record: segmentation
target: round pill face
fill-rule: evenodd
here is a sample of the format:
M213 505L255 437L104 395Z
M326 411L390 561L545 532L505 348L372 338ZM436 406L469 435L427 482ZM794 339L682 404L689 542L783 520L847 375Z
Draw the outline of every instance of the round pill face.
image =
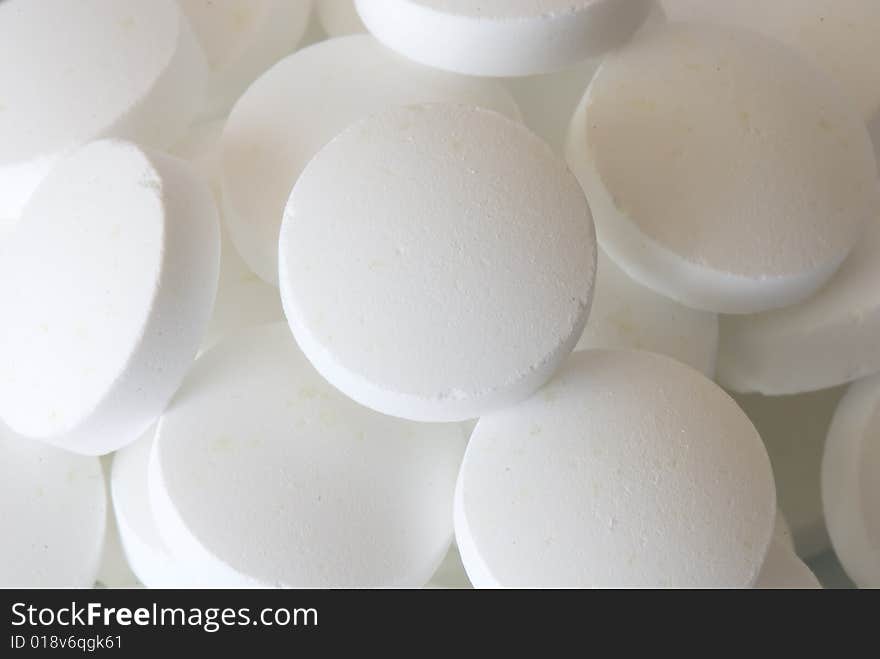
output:
M880 110L880 78L877 74L877 62L880 57L880 41L876 38L880 27L880 3L873 0L745 0L708 2L704 0L661 0L670 20L695 21L707 21L741 26L780 40L797 51L833 78L856 104L865 117L869 118Z
M176 3L171 0L80 0L72 3L65 0L8 0L0 3L0 41L9 55L0 59L0 80L4 81L0 102L0 216L16 214L40 178L48 160L60 152L106 134L136 138L140 142L164 146L176 137L190 120L203 89L205 71L202 56Z
M599 239L611 258L636 280L691 307L728 313L749 313L799 302L831 277L852 248L866 223L880 214L880 184L865 125L818 72L778 42L741 30L708 25L673 24L650 31L607 59L596 74L572 122L567 147L568 160L584 186L596 219Z
M150 466L150 486L155 520L171 552L189 563L206 584L318 587L371 586L421 586L426 584L447 553L452 535L452 496L465 442L459 425L420 425L374 413L339 394L313 370L297 348L285 324L254 328L219 344L200 358L171 408L161 420Z
M430 102L452 102L491 108L518 119L519 113L510 95L498 84L432 70L407 61L384 48L369 35L357 35L324 42L298 52L279 63L253 84L234 108L222 137L221 171L225 219L236 247L251 269L267 282L277 283L278 236L285 204L300 173L312 157L328 142L351 123L392 106Z
M44 193L35 196L12 238L4 247L2 297L4 302L3 345L0 350L10 376L3 388L4 414L14 416L24 431L38 435L59 433L73 426L105 396L134 347L148 316L160 272L163 235L161 199L157 192L161 185L147 158L134 148L104 144L88 148L61 166L43 186Z
M599 249L597 277L594 297L587 325L575 349L580 350L595 348L616 348L646 350L668 355L699 370L708 377L714 377L719 332L717 314L687 308L634 282Z
M281 293L286 316L303 351L323 376L354 400L386 414L423 421L453 421L469 419L524 398L547 380L577 341L589 312L596 259L593 227L589 209L575 179L545 143L518 124L494 112L470 107L437 104L393 109L356 124L335 139L313 159L295 187L286 210L280 248Z
M358 12L369 30L383 43L412 59L434 67L471 75L494 76L518 76L549 72L567 67L589 57L599 55L619 45L633 34L649 13L652 3L648 0L493 0L476 3L468 0L355 0Z
M575 353L547 386L518 406L481 418L468 446L456 489L455 514L456 539L470 579L477 587L747 587L755 582L771 541L777 512L770 462L756 430L732 400L706 377L669 358L649 353L599 350Z
M104 543L107 508L104 479L98 458L79 456L19 437L0 424L0 516L4 524L3 540L0 544L0 587L92 587L98 572Z
M159 414L183 376L205 328L216 289L219 243L216 213L209 191L177 161L161 156L150 156L130 143L103 140L84 147L59 164L36 192L14 232L0 247L0 357L5 377L0 380L0 416L18 433L62 444L71 450L102 454L135 439Z

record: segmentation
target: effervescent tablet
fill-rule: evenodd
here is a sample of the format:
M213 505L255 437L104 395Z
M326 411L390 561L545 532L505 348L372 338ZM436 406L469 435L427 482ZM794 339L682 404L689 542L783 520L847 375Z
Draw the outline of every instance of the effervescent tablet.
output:
M826 436L835 410L845 388L837 388L791 396L765 396L758 394L733 394L734 399L749 417L761 436L769 455L773 469L779 507L787 522L798 554L802 557L809 558L819 555L830 546L823 514L820 487L820 471Z
M316 0L316 11L319 23L329 37L336 37L365 32L366 30L355 7L354 0Z
M598 264L593 302L586 327L574 350L597 348L620 348L645 350L668 355L701 371L708 377L714 377L719 332L717 314L688 308L635 282L599 249Z
M0 41L4 54L0 60L0 217L16 218L35 188L61 155L89 141L102 137L119 137L160 148L168 146L181 135L202 103L207 73L205 61L187 20L174 0L39 0L6 0L0 3Z
M645 352L596 350L574 353L553 380L520 405L481 418L468 446L457 484L455 503L455 535L468 576L476 587L750 587L758 577L773 536L777 512L771 465L757 432L742 411L719 387L693 369L667 357Z
M226 113L235 101L254 79L280 59L293 51L305 32L311 10L312 0L178 0L187 16L205 54L210 72L206 97L202 113L206 116L215 116Z
M447 554L452 536L452 498L465 440L458 424L418 424L375 413L342 396L319 376L301 354L284 323L249 329L225 340L201 356L174 401L160 422L149 468L149 486L155 521L169 550L192 567L193 577L208 585L328 587L359 586L424 586Z
M135 440L160 414L181 381L196 352L209 318L217 284L219 256L219 226L211 191L180 161L121 141L107 140L89 144L62 161L37 189L11 236L0 245L0 361L4 375L0 382L0 416L16 432L86 454L107 453Z
M77 455L17 436L0 423L0 518L3 524L3 535L0 544L0 588L19 587L92 587L98 573L104 544L107 507L104 478L99 458Z
M853 384L841 400L828 432L822 464L821 481L822 498L826 522L834 550L849 577L861 588L880 588L880 469L880 377L875 376Z
M795 50L836 81L867 120L880 110L880 78L877 71L877 63L880 59L880 4L875 0L734 0L721 1L692 0L660 0L670 20L711 22L740 26L779 40Z
M310 159L328 142L351 123L369 115L397 105L431 102L450 102L488 107L518 119L519 112L509 93L498 83L436 71L410 62L383 47L370 35L356 35L330 40L308 47L279 62L251 86L233 109L221 140L221 172L225 221L235 245L250 268L268 282L277 284L278 235L285 204L296 180Z
M864 122L821 73L780 42L736 28L680 23L652 29L606 58L590 85L572 122L567 145L568 161L583 184L595 216L599 241L610 257L637 281L686 305L722 313L753 313L800 302L828 281L853 248L867 222L880 215L880 180Z
M838 386L880 372L880 284L880 210L878 210L855 249L829 283L807 300L793 306L751 315L722 318L718 362L718 380L727 389L773 395L794 394Z
M421 421L463 421L524 399L550 378L580 337L590 308L596 260L595 236L589 209L575 178L547 144L520 124L490 110L448 103L393 108L357 123L335 138L311 161L294 188L286 209L280 244L281 295L286 317L303 352L326 379L354 400L383 413Z
M367 29L386 45L415 61L441 69L472 75L489 76L521 76L555 71L615 48L632 36L648 15L653 3L649 0L484 0L478 3L467 0L356 0L356 7Z

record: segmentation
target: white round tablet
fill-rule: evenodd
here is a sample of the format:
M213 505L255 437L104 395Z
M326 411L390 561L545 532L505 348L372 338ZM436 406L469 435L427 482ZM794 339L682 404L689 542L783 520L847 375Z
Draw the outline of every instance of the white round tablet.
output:
M844 392L842 387L794 396L773 396L732 394L734 399L749 417L763 439L773 467L779 506L790 528L797 553L805 559L819 555L830 546L823 514L820 487L821 461L827 432L837 405Z
M651 0L486 0L476 3L470 0L356 0L355 4L367 29L386 45L415 61L440 69L481 76L523 76L559 70L587 58L600 55L629 39L647 17L652 6Z
M832 280L808 300L790 307L757 314L722 318L718 363L718 380L728 389L746 392L759 392L770 395L793 394L833 387L880 372L880 345L877 340L880 327L880 212L879 209L859 243Z
M0 41L7 56L0 58L0 79L4 85L0 94L0 217L17 218L35 188L62 154L90 140L109 135L159 147L167 146L180 136L201 104L207 73L204 58L184 16L174 0L79 0L75 3L64 0L6 0L0 4Z
M237 249L251 269L268 282L278 284L278 236L285 204L296 180L310 159L328 142L351 123L392 106L429 102L448 102L484 106L519 119L519 111L507 91L497 83L435 71L407 61L384 48L368 35L357 35L323 42L300 51L282 61L256 81L234 108L224 132L221 145L221 172L225 220Z
M455 535L468 576L476 587L749 587L755 582L770 545L777 513L771 465L757 432L735 403L719 388L696 371L667 357L645 352L595 350L575 353L551 382L528 401L507 410L481 418L467 449L455 492Z
M880 77L877 72L877 63L880 59L880 4L875 0L748 0L722 1L690 0L660 0L670 20L697 21L736 25L762 33L785 43L836 80L867 119L880 109Z
M305 32L313 0L179 0L205 53L210 72L206 102L202 112L206 116L218 116L226 113L253 80L281 58L293 51Z
M821 589L822 587L816 577L810 569L791 548L780 542L774 540L771 546L757 581L754 587L758 589Z
M714 377L719 332L717 314L687 308L636 283L621 270L599 248L597 274L593 301L586 327L574 350L583 350L593 348L623 348L645 350L668 355L697 369L710 378Z
M222 342L200 357L172 406L161 419L149 471L151 498L157 526L171 552L199 570L193 576L209 585L244 585L309 587L424 586L446 555L452 536L452 495L466 440L457 425L417 424L377 414L347 399L326 383L303 358L284 323L251 329Z
M365 32L366 29L358 14L354 4L354 0L317 0L317 16L321 26L329 37L338 37Z
M835 552L849 577L861 588L880 588L880 477L880 377L875 376L852 385L842 399L833 419L826 442L821 474L822 500L828 529Z
M341 391L367 407L395 416L422 421L463 421L523 399L549 379L580 337L590 308L596 260L595 236L589 209L576 180L548 145L519 124L493 111L458 105L438 104L395 108L359 122L334 139L310 163L295 186L286 209L280 244L281 296L287 319L301 348L318 371Z
M141 438L114 454L110 480L114 515L119 530L120 540L129 564L141 583L150 588L176 588L192 586L196 583L192 574L194 569L172 556L159 533L150 503L148 484L148 467L155 436L155 427L151 427Z
M0 362L5 376L0 381L0 415L13 430L83 454L107 453L135 440L161 413L188 369L207 325L217 285L219 257L219 229L212 194L181 161L164 155L150 154L127 142L101 141L86 145L61 162L35 193L13 233L0 247Z
M832 276L854 246L867 222L880 215L880 181L864 122L834 91L824 76L781 43L738 28L679 23L653 29L604 60L573 118L567 145L568 160L587 192L603 248L633 279L690 307L725 313L752 313L799 302L814 292Z
M104 481L100 461L96 458L76 455L19 437L0 424L0 519L4 520L3 540L0 544L0 588L71 587L92 587L98 572L104 543L107 506Z

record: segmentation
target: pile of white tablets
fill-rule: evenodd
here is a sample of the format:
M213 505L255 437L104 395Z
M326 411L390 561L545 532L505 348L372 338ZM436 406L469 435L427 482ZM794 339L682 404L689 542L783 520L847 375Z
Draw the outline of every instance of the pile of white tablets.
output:
M880 213L880 5L874 0L480 0L4 0L0 7L0 289L0 587L763 588L821 588L828 564L839 564L856 587L880 587Z

